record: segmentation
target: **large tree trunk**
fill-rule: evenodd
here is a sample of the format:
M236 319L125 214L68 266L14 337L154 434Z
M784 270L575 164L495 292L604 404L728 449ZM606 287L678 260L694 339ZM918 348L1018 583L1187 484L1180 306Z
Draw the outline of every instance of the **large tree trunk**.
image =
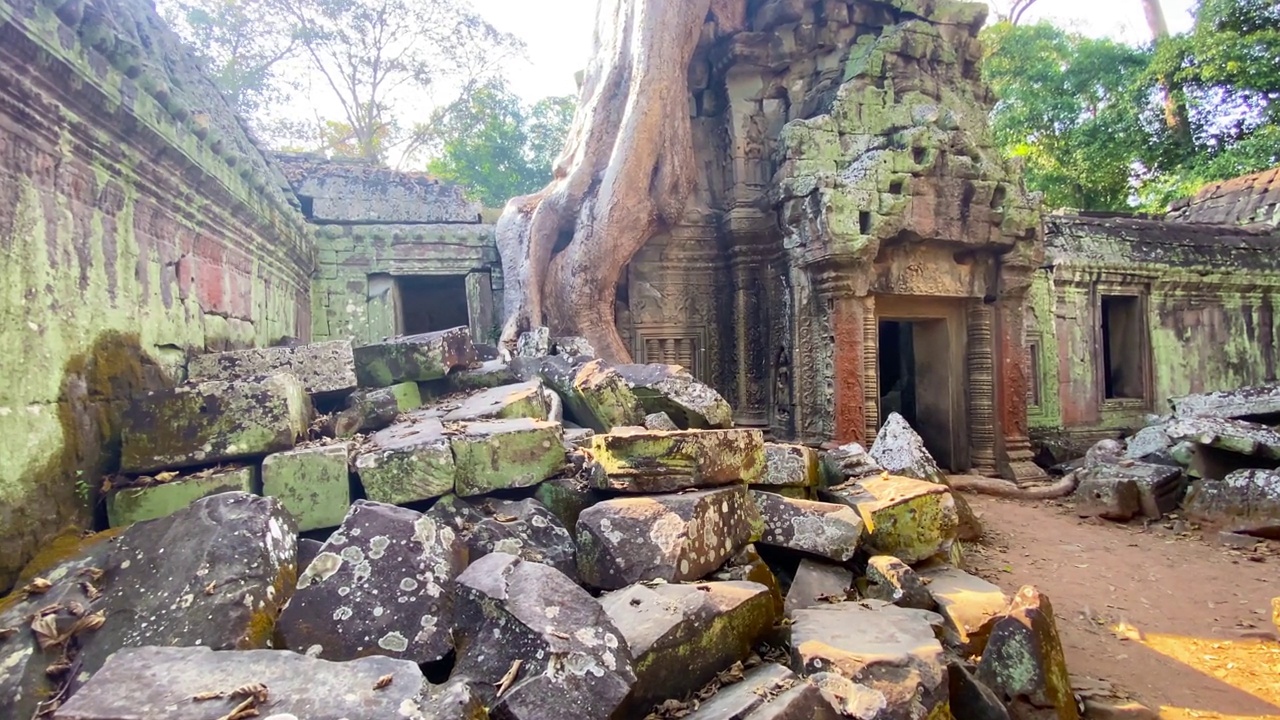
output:
M538 325L548 325L555 334L579 334L591 342L600 357L618 362L630 358L614 321L615 294L623 269L651 237L679 220L694 189L694 163L688 102L687 71L713 0L602 0L599 6L591 61L586 71L576 115L550 184L540 192L509 201L495 229L505 278L503 345L512 346L518 334Z
M1180 144L1189 145L1191 140L1189 119L1185 104L1180 95L1171 85L1168 78L1161 76L1158 80L1161 90L1166 124ZM1158 44L1169 37L1168 25L1159 0L1141 0L1146 20L1152 36L1153 43Z

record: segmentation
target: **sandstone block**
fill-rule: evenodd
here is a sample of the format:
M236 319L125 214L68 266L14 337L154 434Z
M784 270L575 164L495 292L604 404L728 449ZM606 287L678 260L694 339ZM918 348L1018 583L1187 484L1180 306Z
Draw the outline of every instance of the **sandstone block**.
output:
M779 581L770 567L761 557L754 545L748 545L728 559L724 565L710 576L710 579L720 581L749 581L766 586L769 590L774 603L776 613L780 615L784 612L784 599Z
M949 550L956 537L959 522L952 496L946 487L918 480L885 475L867 478L824 491L823 498L835 502L843 502L857 509L866 522L870 534L863 542L872 553L893 555L910 564Z
M1027 701L1035 708L1055 710L1058 720L1076 720L1079 716L1051 603L1035 587L1025 586L1016 595L1006 612L996 619L977 671L977 678L1007 701L1017 699Z
M186 507L200 498L232 491L254 493L255 467L248 466L218 471L207 470L161 482L117 489L110 492L107 498L108 523L112 527L123 527L138 522L163 517Z
M839 602L846 599L854 581L853 573L847 568L806 558L800 561L787 593L784 606L784 613L789 617L793 617L796 611L828 603Z
M449 437L455 464L455 492L462 497L484 494L499 490L533 486L559 473L566 466L561 426L554 422L521 418L468 423Z
M772 493L753 490L751 494L764 521L764 529L760 543L821 556L839 562L851 561L857 550L864 530L864 523L856 510L844 504L793 499Z
M608 432L617 426L642 425L645 414L639 400L616 370L598 359L576 364L559 357L550 357L543 360L539 372L541 378L562 398L568 419L598 432Z
M459 678L451 681L434 692L424 704L426 712L424 720L489 720L489 714L482 697L463 679Z
M879 467L862 446L856 442L844 445L824 453L821 458L821 470L824 485L837 486L847 482L881 474L884 469Z
M547 421L549 408L544 394L545 390L541 381L533 380L527 382L500 386L481 391L461 401L459 405L445 414L443 418L444 422L458 422L490 419L519 418L528 418Z
M522 357L541 358L550 354L551 346L550 329L544 326L540 326L518 335L515 355Z
M969 720L1010 720L1009 711L994 692L979 681L968 668L953 660L948 666L948 673L952 716Z
M920 571L920 577L927 583L925 587L937 605L937 610L947 622L949 640L967 656L980 654L984 648L994 620L1006 610L1010 600L998 586L949 565L938 565Z
M590 488L575 478L556 477L540 483L534 493L534 498L544 505L562 524L572 532L577 525L578 519L582 511L601 500L600 493Z
M616 367L617 371L630 388L647 413L665 412L680 428L688 429L732 427L732 409L724 398L712 388L694 378L688 370L676 365L648 364L624 364Z
M229 382L214 381L149 393L135 402L123 415L121 471L140 474L159 470L212 464L264 455L291 448L306 431L310 421L311 405L301 383L290 375L280 374L259 381Z
M451 637L455 578L467 565L466 549L445 515L434 510L425 514L381 503L357 501L304 573L299 577L293 599L280 617L278 633L288 649L314 657L340 661L379 655L425 663L442 659L452 648Z
M572 534L554 514L535 499L511 501L492 498L469 501L451 496L441 499L433 509L446 517L467 546L471 562L493 552L502 552L530 562L537 562L550 565L576 581L577 576L576 547Z
M1273 417L1280 414L1280 385L1242 387L1234 390L1195 394L1172 398L1168 401L1174 411L1175 418L1202 417L1234 419L1266 419L1274 421Z
M1166 428L1167 435L1175 442L1188 441L1234 453L1259 457L1270 460L1280 460L1280 432L1264 425L1243 421L1209 417L1195 417L1176 420Z
M348 400L348 407L336 415L334 426L336 437L348 437L357 433L381 430L392 424L400 414L409 412L419 407L423 402L418 384L410 381L383 388L353 393Z
M636 430L592 436L587 446L606 477L599 480L599 488L623 492L654 493L720 486L741 482L754 483L764 472L763 436L759 430L730 429L670 432Z
M888 555L877 555L868 559L865 596L894 604L902 607L934 611L937 606L924 581L912 568L898 558Z
M351 444L346 442L329 445L308 447L271 455L264 459L262 467L263 494L280 500L295 519L299 532L337 526L342 522L352 501L348 467L348 460Z
M925 446L924 441L901 415L895 412L890 414L881 428L868 454L872 461L892 475L922 480L950 487L949 481ZM955 504L959 523L957 531L958 538L964 540L976 540L982 536L982 526L962 495L952 493L952 499Z
M447 385L451 390L468 392L488 389L500 386L518 383L520 379L512 366L498 359L481 361L477 366L452 372L447 376Z
M713 571L742 547L758 538L762 529L762 521L744 486L672 495L616 498L602 502L582 511L577 526L579 575L586 584L603 589L617 589L640 581L657 579L675 582L699 579Z
M644 427L649 430L662 431L678 431L680 429L667 413L663 412L647 414L644 420Z
M801 679L784 666L770 663L750 669L740 682L724 687L715 695L701 704L698 709L686 717L691 720L835 720L842 717L823 696L816 686Z
M819 483L820 477L819 457L816 451L806 446L793 444L765 443L764 447L765 457L765 469L757 481L758 485L771 486L816 487Z
M349 391L356 387L353 347L346 339L287 347L266 347L199 355L192 358L188 364L188 381L234 381L283 373L291 375L301 382L306 392L314 395Z
M1280 537L1280 471L1262 470L1239 470L1228 474L1222 481L1206 479L1196 482L1184 505L1187 515L1192 519L1235 532L1246 532L1266 537Z
M1141 512L1141 502L1137 484L1132 478L1120 477L1107 471L1108 466L1099 466L1083 471L1073 497L1077 515L1081 517L1098 517L1121 522L1130 520Z
M449 437L445 434L443 424L437 419L422 417L394 425L371 436L366 450L356 456L355 467L368 499L389 504L402 504L442 496L453 491L455 482L455 465Z
M443 331L400 337L354 349L355 373L361 387L383 387L407 381L419 382L443 378L453 369L466 367L477 358L469 331L465 326Z

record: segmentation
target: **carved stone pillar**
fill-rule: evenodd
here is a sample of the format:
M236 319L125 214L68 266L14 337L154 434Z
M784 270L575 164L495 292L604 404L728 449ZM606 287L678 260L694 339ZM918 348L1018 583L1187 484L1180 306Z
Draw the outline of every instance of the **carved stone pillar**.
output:
M869 447L878 433L880 427L878 347L879 336L878 331L878 319L875 308L875 296L870 295L860 298L862 306L863 343L862 356L862 376L865 429L863 443Z
M494 316L494 305L490 273L477 271L468 274L465 279L465 284L470 331L476 342L491 343L497 340L494 334L497 321Z
M766 428L769 424L770 366L769 351L773 344L768 332L771 326L770 315L775 309L767 306L768 298L766 273L775 250L768 243L769 218L753 208L735 208L724 218L725 228L730 239L729 269L733 290L733 374L735 425Z
M995 392L993 331L992 326L993 311L990 305L978 300L969 307L967 323L967 359L969 422L971 461L975 472L985 475L997 474L995 447L996 434L995 423Z
M1029 383L1027 354L1025 344L1025 307L1028 281L1014 283L1003 292L997 302L998 368L997 396L1000 424L1001 445L998 460L1002 476L1020 483L1047 479L1046 474L1034 463L1028 431L1027 404Z
M830 439L841 444L857 441L865 446L874 435L874 425L870 426L872 435L868 435L868 407L875 407L875 388L867 386L866 378L875 378L875 334L868 343L868 323L875 324L873 305L868 302L868 298L855 296L852 284L842 271L834 271L820 278L819 292L826 309L829 322L830 369L832 420ZM872 372L867 376L867 367L872 367Z

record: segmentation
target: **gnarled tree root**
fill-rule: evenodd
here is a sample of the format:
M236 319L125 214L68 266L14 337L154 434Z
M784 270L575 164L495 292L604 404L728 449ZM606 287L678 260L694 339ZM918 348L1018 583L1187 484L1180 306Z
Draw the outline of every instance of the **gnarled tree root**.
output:
M1071 472L1049 485L1033 487L1020 487L1009 481L969 475L959 476L950 476L948 479L953 490L965 491L994 496L1015 499L1035 500L1054 499L1064 497L1074 492L1078 483L1078 472Z

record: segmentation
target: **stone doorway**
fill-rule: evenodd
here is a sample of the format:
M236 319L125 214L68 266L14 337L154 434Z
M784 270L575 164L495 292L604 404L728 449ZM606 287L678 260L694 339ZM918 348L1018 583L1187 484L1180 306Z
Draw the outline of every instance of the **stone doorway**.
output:
M400 276L396 278L397 330L399 334L410 335L443 330L470 324L469 319L465 275L439 275L435 276Z

